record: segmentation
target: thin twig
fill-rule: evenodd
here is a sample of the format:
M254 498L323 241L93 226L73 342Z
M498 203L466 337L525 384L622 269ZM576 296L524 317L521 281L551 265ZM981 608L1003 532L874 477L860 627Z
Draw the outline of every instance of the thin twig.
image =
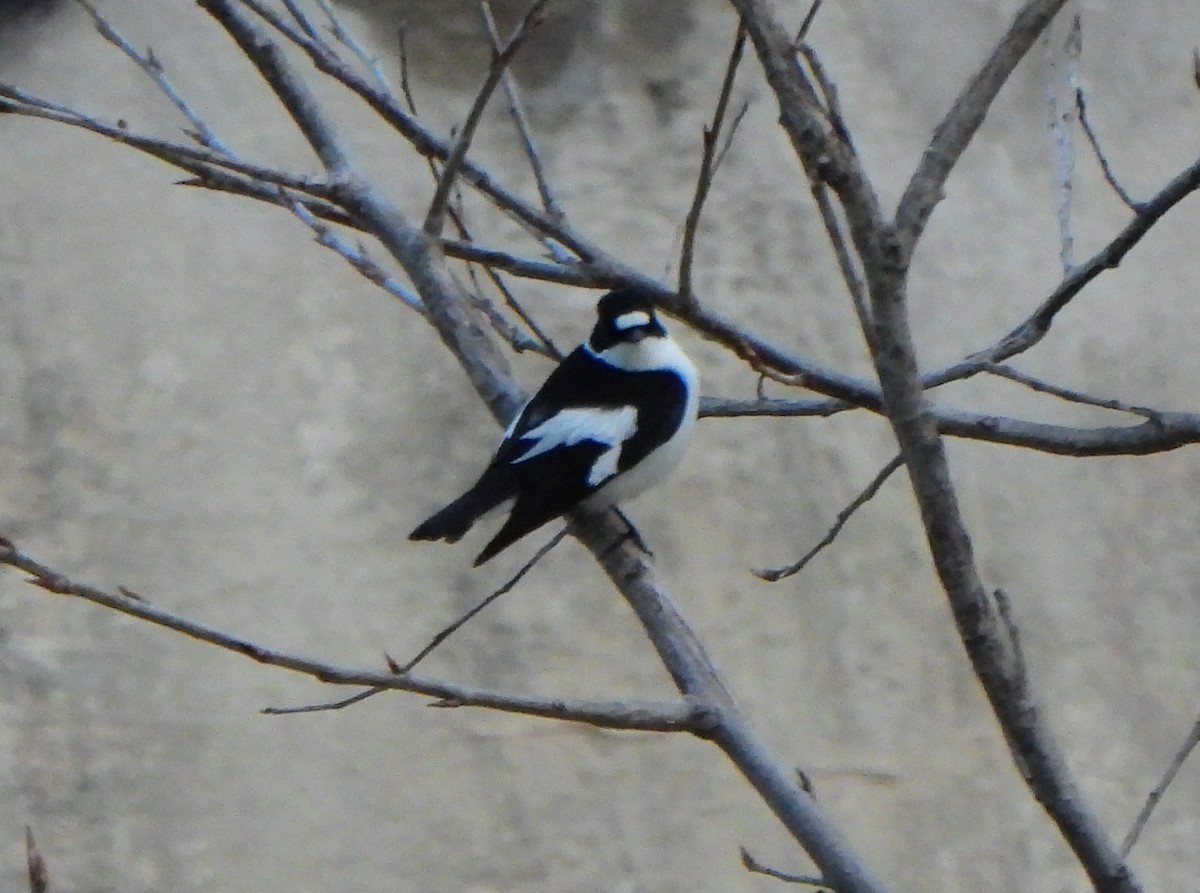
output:
M849 146L852 142L849 129L846 124L837 87L823 65L815 48L807 44L800 44L796 50L803 58L814 80L820 89L824 104L824 111L835 133L842 142Z
M1141 213L1142 209L1142 203L1133 198L1125 189L1116 177L1106 153L1102 149L1097 136L1089 119L1083 91L1081 87L1076 87L1075 94L1075 102L1078 119L1099 164L1103 175L1106 181L1126 206L1136 214Z
M765 865L752 856L746 847L739 847L742 864L745 868L752 873L760 874L789 883L805 885L824 888L829 886L825 880L818 876L788 873Z
M713 179L717 146L738 68L742 59L746 38L744 26L739 21L732 49L729 56L711 123L702 130L702 154L700 168L692 202L684 225L680 258L678 289L680 300L686 304L693 304L696 299L693 291L692 277L695 243L700 219Z
M889 477L903 465L902 456L896 455L879 471L868 485L844 508L839 512L834 523L822 539L794 563L776 569L757 569L752 572L759 578L769 582L776 582L798 573L820 552L833 543L853 514L867 502L875 496Z
M388 690L380 687L372 687L345 698L330 702L311 704L294 707L270 707L264 708L259 712L265 715L289 715L305 713L333 711L347 708Z
M1066 401L1132 414L1149 419L1156 419L1161 414L1154 409L1132 405L1113 399L1096 397L1082 392L1049 383L1005 364L989 364L986 371L993 374L1021 384L1035 391L1051 395Z
M30 117L40 118L88 130L135 149L185 171L198 174L211 167L223 168L290 189L324 197L329 195L328 181L322 177L292 173L250 162L207 148L170 141L134 132L121 122L111 123L31 94L7 84L0 84L0 109Z
M341 208L326 200L302 193L293 188L282 187L254 177L215 167L196 164L194 168L190 166L184 169L194 172L194 176L176 181L176 185L228 193L254 199L265 203L286 206L290 200L300 203L314 215L327 222L363 231L363 227Z
M258 68L329 174L335 179L342 177L353 167L339 131L320 112L312 95L291 72L291 63L275 43L262 37L242 8L243 4L261 15L263 7L254 0L238 0L237 5L231 0L197 0L199 6L211 15L226 30L249 60ZM269 72L277 74L267 78Z
M515 80L510 70L506 67L501 74L501 83L508 100L508 108L535 180L543 208L550 219L562 222L565 214L553 194L541 160ZM489 0L479 0L479 7L487 35L495 53L501 52L501 43Z
M150 48L143 54L137 51L99 12L89 0L75 0L78 4L90 14L97 30L105 40L112 44L133 61L151 78L161 91L190 122L195 131L189 133L201 144L221 153L232 154L228 148L197 112L191 106L179 92L167 76L161 63Z
M729 126L726 130L725 137L720 148L717 153L712 165L712 173L714 177L723 164L732 146L734 140L750 108L750 100L743 101L738 110L733 117Z
M1093 280L1105 271L1116 268L1128 253L1162 217L1200 187L1200 157L1179 173L1151 198L1141 204L1139 213L1102 248L1086 261L1076 266L1044 301L1024 320L991 346L972 354L962 361L927 375L923 380L926 387L935 387L948 382L962 379L986 370L988 364L1003 361L1026 351L1040 342L1049 331L1058 314Z
M74 581L17 549L9 540L0 537L0 565L9 565L30 575L30 583L48 592L80 598L250 658L258 662L309 676L325 683L402 690L433 697L443 705L488 707L496 710L570 721L608 728L662 731L695 731L711 720L706 709L696 699L661 702L571 700L521 695L472 688L433 679L388 671L348 668L267 647L152 605L145 599L121 589L115 594Z
M506 67L539 22L539 15L547 0L534 0L502 50L493 54L493 58L487 75L477 94L459 133L440 172L438 183L425 218L424 231L435 237L440 235L443 227L447 203L483 112Z
M555 359L561 359L562 354L547 334L524 309L498 271L503 268L514 272L521 264L510 266L503 253L476 246L462 214L448 203L447 209L451 222L458 234L458 240L442 239L442 247L449 256L468 261L468 272L476 286L474 296L483 306L494 328L517 349L533 349ZM506 304L521 320L537 340L537 344L529 345L524 341L519 348L512 334L512 328L483 296L471 261L478 261L484 268L489 279L502 296ZM416 101L410 84L405 25L401 24L398 34L399 44L401 88L407 107L412 115L417 115ZM554 278L550 281L566 281L557 277L561 275L572 279L572 284L588 284L580 280L580 274L585 272L584 266L556 264L546 265L539 261L531 261L525 266L526 272L538 267ZM432 157L426 157L428 168L436 186L441 181L441 169ZM506 67L503 71L504 78L510 78Z
M396 95L377 58L366 50L350 31L345 27L328 0L316 0L328 20L331 32L335 38L352 52L359 61L371 74L378 88L395 101Z
M569 526L564 526L544 545L504 584L456 620L437 633L430 642L406 663L398 667L397 672L405 675L421 662L450 636L476 616L497 599L513 589L520 580L548 553L563 540L569 531Z
M561 355L552 345L548 346L543 338L531 338L507 318L503 314L493 301L483 294L482 284L472 264L466 264L471 281L472 288L462 287L463 292L488 320L493 330L517 353L532 352L539 353L552 359L561 359ZM484 268L484 272L505 297L510 307L520 307L497 272L489 268ZM521 308L522 319L532 321Z
M319 244L334 251L344 258L353 269L403 303L427 318L428 313L420 297L393 277L390 276L369 257L361 242L356 248L337 235L332 229L314 215L305 204L281 190L286 205L296 217L306 224L314 233Z
M894 222L904 259L910 259L930 216L943 197L946 180L983 121L993 101L1017 65L1067 0L1028 0L1013 18L1006 34L995 46L979 70L970 80L936 128L917 168L914 172L897 207Z
M1059 233L1060 257L1064 277L1069 275L1074 267L1074 242L1071 230L1072 204L1076 156L1074 140L1075 108L1073 104L1064 110L1063 84L1067 92L1072 93L1078 89L1078 67L1082 44L1082 26L1080 13L1073 16L1070 29L1061 49L1061 66L1058 57L1058 50L1051 46L1048 51L1049 73L1046 94L1050 120L1050 132L1055 146L1055 184L1057 188L1056 215Z
M319 31L308 15L300 6L297 0L282 0L284 6L292 17L301 28L306 36L313 40L323 42Z
M623 282L588 264L566 265L520 256L472 242L446 238L441 241L441 247L448 256L477 263L488 269L508 272L518 277L583 287L615 287ZM535 327L535 322L514 300L510 305L548 347L556 349L548 336Z
M832 248L862 331L869 336L870 328L870 311L865 287L827 188L823 181L809 174L807 178L812 194ZM849 143L848 129L845 124L835 85L826 73L815 51L806 44L800 43L795 50L803 55L825 98L825 111L834 128Z
M25 825L25 838L26 860L30 893L48 893L49 887L49 874L46 862L37 844L30 826Z
M822 5L823 0L813 0L805 16L793 42L793 51L798 50L802 44L806 42L808 34Z
M1121 845L1122 855L1127 856L1139 838L1156 807L1191 753L1200 743L1200 720L1198 718L1159 782L1147 797L1143 806Z
M411 84L409 73L409 61L407 47L407 23L402 21L398 27L397 34L401 91L402 95L411 114L415 117L419 114Z

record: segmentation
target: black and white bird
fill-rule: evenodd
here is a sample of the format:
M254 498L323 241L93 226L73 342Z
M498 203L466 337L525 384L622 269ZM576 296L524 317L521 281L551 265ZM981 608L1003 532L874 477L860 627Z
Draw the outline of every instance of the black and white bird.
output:
M508 519L475 560L476 568L527 534L578 506L596 512L638 495L675 469L694 431L699 397L697 369L657 318L651 293L641 289L624 287L604 295L597 304L598 320L589 338L560 363L510 424L487 469L466 493L422 523L410 535L409 539L458 541L478 519L506 501L513 500Z

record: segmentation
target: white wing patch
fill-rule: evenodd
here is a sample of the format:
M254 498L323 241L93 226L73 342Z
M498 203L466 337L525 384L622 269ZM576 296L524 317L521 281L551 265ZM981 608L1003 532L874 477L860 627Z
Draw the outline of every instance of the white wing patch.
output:
M613 322L614 328L620 331L624 331L642 326L650 325L651 319L650 314L643 311L630 311L616 317Z
M561 447L568 447L586 440L598 442L608 446L595 462L589 472L587 482L591 486L596 486L616 474L623 444L636 433L637 411L632 405L613 409L589 408L564 409L541 424L524 433L520 439L537 441L527 451L513 462L522 462Z

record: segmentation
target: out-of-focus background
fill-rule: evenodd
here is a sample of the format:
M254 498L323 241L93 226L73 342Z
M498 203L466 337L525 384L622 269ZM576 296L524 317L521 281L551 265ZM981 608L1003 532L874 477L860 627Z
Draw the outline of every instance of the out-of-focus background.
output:
M381 665L384 651L401 660L509 576L539 545L535 536L479 571L468 567L485 534L454 547L406 542L409 529L471 481L498 433L453 361L419 318L365 282L285 212L173 185L179 173L86 133L5 115L0 139L0 531L81 580L128 587L171 609L270 645L350 664ZM431 710L416 696L382 696L345 711L268 718L259 709L324 701L339 693L105 611L37 591L0 570L0 888L24 886L23 824L34 827L57 891L667 891L777 889L740 867L738 845L780 869L805 870L803 856L716 750L687 737L611 733L472 710ZM894 452L885 423L858 412L829 420L707 420L674 481L631 507L684 611L773 747L812 778L821 805L894 890L1079 891L1087 882L1020 780L956 639L904 479L897 475L802 575L772 587L748 571L797 558ZM1200 657L1200 468L1194 449L1145 458L1075 460L957 441L950 456L987 584L1009 591L1034 681L1082 785L1114 837L1121 838L1195 717ZM1080 74L1095 125L1119 177L1144 198L1195 157L1200 141L1200 96L1190 71L1200 5L1078 2L1022 64L951 180L915 263L911 310L926 369L991 343L1047 295L1060 278L1048 86L1073 11L1084 17ZM725 5L685 1L560 2L516 69L552 181L571 220L589 237L655 276L670 270L735 21ZM734 90L751 108L720 176L700 236L696 285L703 301L804 354L862 375L870 370L821 227L752 57ZM884 204L893 207L934 125L1015 11L1015 2L854 2L827 3L812 31ZM1164 408L1196 410L1200 203L1191 198L1073 304L1020 368L1081 390ZM429 672L465 682L549 694L659 697L671 690L630 614L577 544L567 543L429 660ZM226 141L245 154L304 171L316 164L223 33L191 3L96 0L134 45L148 46ZM72 3L0 5L0 80L157 134L176 135L182 122L148 79L106 42ZM462 120L486 63L472 3L362 3L345 16L397 81L397 25L405 20L413 86L422 115L442 129ZM1200 867L1200 764L1186 766L1132 855L1150 890L1189 890ZM331 88L354 150L414 216L431 192L425 164ZM1078 135L1074 231L1078 258L1089 256L1128 219ZM1097 413L1034 397L1014 385L971 383L938 399L1045 419L1095 424ZM516 282L525 304L567 346L588 331L594 293ZM536 193L500 101L476 139L477 157L514 189ZM713 395L751 396L755 377L723 351L681 332ZM532 387L549 364L521 357L518 373ZM781 3L780 15L798 25L807 4Z

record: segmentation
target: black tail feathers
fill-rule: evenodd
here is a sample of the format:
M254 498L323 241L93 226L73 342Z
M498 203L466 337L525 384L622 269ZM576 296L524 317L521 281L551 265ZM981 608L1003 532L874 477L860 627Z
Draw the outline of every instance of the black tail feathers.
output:
M409 534L409 540L444 540L451 543L457 542L481 516L493 509L511 495L509 488L485 475L474 487L453 502L430 517Z

